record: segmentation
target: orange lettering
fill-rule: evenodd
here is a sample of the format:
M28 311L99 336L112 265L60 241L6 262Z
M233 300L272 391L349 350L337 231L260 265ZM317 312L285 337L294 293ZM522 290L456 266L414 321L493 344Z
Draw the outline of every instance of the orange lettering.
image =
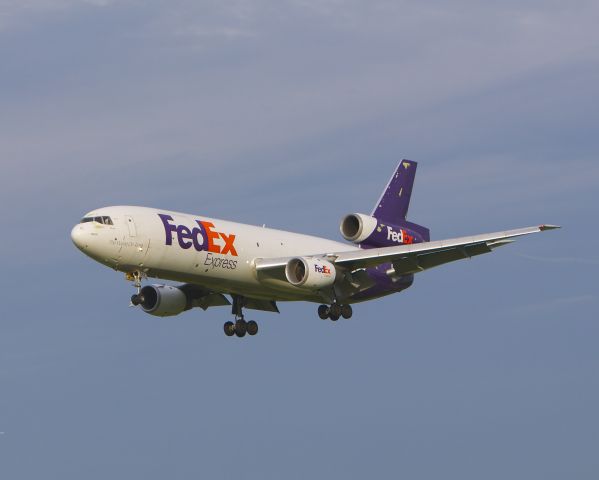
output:
M224 254L229 253L233 256L238 256L238 255L235 248L233 244L236 236L233 234L227 235L223 233L220 233L221 238L224 240L225 244L223 248L221 253Z
M220 246L215 244L214 240L219 238L219 233L211 230L214 228L214 223L202 221L201 223L205 230L208 244L208 251L214 253L221 253L221 249Z

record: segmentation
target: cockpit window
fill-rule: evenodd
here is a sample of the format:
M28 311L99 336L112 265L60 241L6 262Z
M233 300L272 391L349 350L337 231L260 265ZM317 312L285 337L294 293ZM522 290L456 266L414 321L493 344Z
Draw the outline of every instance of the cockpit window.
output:
M108 225L113 225L112 219L108 216L98 216L94 217L84 217L81 221L80 223L96 222L101 224Z

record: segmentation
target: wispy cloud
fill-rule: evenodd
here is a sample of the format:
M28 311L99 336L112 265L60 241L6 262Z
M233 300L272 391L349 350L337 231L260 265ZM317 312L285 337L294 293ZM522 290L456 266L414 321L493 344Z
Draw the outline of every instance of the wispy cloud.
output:
M525 254L518 253L514 253L515 256L522 258L539 262L547 263L568 264L579 264L591 266L595 265L599 265L599 259L595 258L569 257L544 257Z
M545 301L541 302L532 303L514 308L509 310L513 314L527 315L548 313L566 308L570 308L577 305L596 303L599 301L599 292L596 294L586 294L549 299Z
M66 12L74 8L85 6L100 7L106 7L118 1L119 0L2 0L0 3L0 30L4 29L17 27L23 24L28 24L31 17L39 21L44 14Z
M141 2L129 1L44 0L2 3L0 10L7 18L35 22L35 27L7 39L2 55L0 138L3 165L2 186L5 195L28 194L39 190L58 170L57 185L80 185L92 171L105 174L138 165L179 162L178 167L200 177L218 167L234 171L236 165L252 161L258 181L286 161L304 172L325 166L337 176L380 164L383 171L402 154L427 162L427 182L417 187L429 197L451 198L460 207L474 201L484 210L501 199L512 208L519 202L593 190L599 183L599 164L593 156L595 134L580 142L574 133L596 125L596 114L587 101L596 91L597 64L593 63L599 36L593 20L599 13L597 2L580 2L576 9L556 3L514 2L491 4L430 2L269 0ZM148 183L156 169L140 168L137 173ZM467 186L476 185L467 198L458 194ZM63 23L55 24L56 13L65 12Z

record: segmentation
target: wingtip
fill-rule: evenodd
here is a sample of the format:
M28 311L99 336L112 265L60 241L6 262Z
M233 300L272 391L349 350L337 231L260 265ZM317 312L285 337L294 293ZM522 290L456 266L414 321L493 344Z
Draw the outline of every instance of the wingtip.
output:
M548 230L559 229L562 227L557 225L544 224L539 226L539 230L542 231Z

